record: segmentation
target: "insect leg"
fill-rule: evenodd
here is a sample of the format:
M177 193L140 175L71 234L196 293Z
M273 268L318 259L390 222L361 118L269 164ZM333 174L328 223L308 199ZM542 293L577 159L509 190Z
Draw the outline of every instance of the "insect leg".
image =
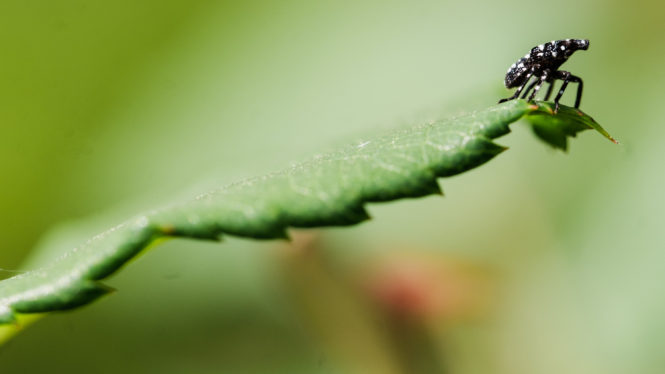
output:
M570 80L571 75L569 72L565 71L557 71L555 77L557 79L559 79L563 80L563 83L560 89L560 90L554 100L555 106L555 108L554 113L558 112L559 106L559 101L563 94Z
M529 97L528 101L533 101L536 95L540 89L543 81L543 79L541 76L536 82L537 84Z
M538 80L536 80L532 82L523 93L521 98L524 99L525 99L529 92L538 82Z
M545 71L543 73L536 82L538 83L536 85L528 100L531 101L533 100L540 89L543 82L546 82L548 79L548 73L549 72Z
M570 75L568 79L571 83L572 82L578 83L578 85L575 103L575 108L578 109L580 105L583 87L583 83L582 79L577 76L571 75Z
M498 103L502 103L508 101L518 98L520 94L529 81L533 74L533 71L530 71L527 75L525 79L523 84L517 89L513 96L512 96L508 98L501 99Z
M547 91L545 96L544 101L548 101L552 93L554 86L554 81L553 79L548 82L550 84Z

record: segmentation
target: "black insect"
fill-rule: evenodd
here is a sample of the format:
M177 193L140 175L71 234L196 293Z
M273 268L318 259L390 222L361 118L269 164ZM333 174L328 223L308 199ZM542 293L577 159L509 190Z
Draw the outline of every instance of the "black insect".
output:
M554 84L554 80L558 79L563 81L561 88L554 100L556 113L559 108L559 101L570 81L578 84L575 108L579 108L582 94L583 84L582 79L573 75L568 71L558 70L561 65L577 50L587 50L589 46L589 39L566 39L564 40L552 41L535 47L528 53L509 68L505 78L505 86L509 88L518 87L513 96L499 100L500 103L518 98L520 94L524 89L522 98L526 98L530 90L529 102L533 100L543 83L549 83L550 85L544 99L546 102L551 95ZM532 77L537 78L524 90Z

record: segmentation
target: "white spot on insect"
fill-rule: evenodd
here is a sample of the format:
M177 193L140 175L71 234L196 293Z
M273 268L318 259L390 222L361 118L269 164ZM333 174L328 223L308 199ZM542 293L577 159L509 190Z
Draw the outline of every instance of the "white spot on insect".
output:
M511 68L515 68L516 66L516 65L514 62L511 66Z
M553 45L555 44L555 40L553 40L549 43Z
M560 48L562 51L565 50L565 46L561 45L563 46L560 46Z
M542 51L544 50L544 45L542 44L541 43L538 47L539 50Z
M555 51L552 52L552 57L557 57L557 52Z
M516 65L521 68L525 66L524 65L523 63L519 63L519 65Z
M538 53L537 56L539 57L541 57L545 54L541 53Z
M526 53L528 54L525 54L524 58L529 58L530 54L531 53Z

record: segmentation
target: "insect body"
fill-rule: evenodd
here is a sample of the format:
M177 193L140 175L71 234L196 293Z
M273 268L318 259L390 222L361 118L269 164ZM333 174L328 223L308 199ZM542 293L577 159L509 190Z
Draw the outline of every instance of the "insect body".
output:
M531 90L529 101L533 100L543 83L549 83L550 85L544 99L548 100L551 95L555 79L564 81L554 101L556 113L559 108L559 101L570 81L578 84L575 108L579 108L582 94L583 84L582 79L558 68L577 50L587 50L589 46L589 39L567 39L548 42L535 47L528 53L509 68L505 78L505 86L509 88L518 87L513 96L500 100L499 103L515 99L523 92L522 99L526 97ZM527 86L530 80L535 77L535 79Z

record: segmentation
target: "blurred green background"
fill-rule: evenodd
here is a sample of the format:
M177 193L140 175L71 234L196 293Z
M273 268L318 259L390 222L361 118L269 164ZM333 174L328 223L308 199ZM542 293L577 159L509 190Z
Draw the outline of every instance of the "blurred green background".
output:
M374 220L354 228L293 231L294 242L264 242L227 238L222 244L173 240L147 253L107 281L118 293L74 312L50 315L0 349L0 371L10 373L68 372L122 373L661 373L665 371L665 237L662 226L665 215L662 102L665 79L665 6L655 1L466 2L342 1L85 1L3 0L0 4L0 202L1 268L29 268L28 255L39 248L66 248L135 213L214 186L269 172L361 137L490 106L511 93L501 87L506 68L535 45L554 39L589 38L591 49L576 54L564 67L586 80L582 107L623 143L616 147L594 133L582 133L566 156L535 140L524 124L513 125L514 133L498 142L512 148L482 168L442 181L446 196L370 205ZM572 104L575 90L569 90L562 102Z

